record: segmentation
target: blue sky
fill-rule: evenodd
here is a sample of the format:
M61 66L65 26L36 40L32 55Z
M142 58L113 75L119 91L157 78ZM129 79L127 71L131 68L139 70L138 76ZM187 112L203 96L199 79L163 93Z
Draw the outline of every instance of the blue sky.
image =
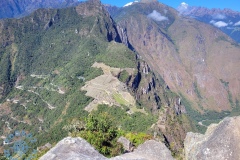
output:
M240 11L240 0L159 0L159 2L166 4L174 8L176 8L181 2L185 2L191 6L200 6L210 8L219 8L223 9L225 8L229 8L236 11ZM118 6L122 6L129 2L133 1L135 0L100 0L105 4L110 4Z

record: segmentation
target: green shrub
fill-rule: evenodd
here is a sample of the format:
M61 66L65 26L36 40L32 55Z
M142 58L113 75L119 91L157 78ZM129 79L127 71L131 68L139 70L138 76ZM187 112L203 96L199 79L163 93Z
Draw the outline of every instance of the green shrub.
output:
M111 116L109 116L106 112L96 116L90 114L85 121L86 125L85 130L81 131L77 134L76 135L81 137L85 139L92 145L101 153L106 156L109 157L115 156L120 154L123 153L123 149L121 145L122 144L117 143L117 133L118 131L116 126L114 126L111 120Z
M137 146L143 143L148 140L153 139L153 138L152 136L142 132L138 133L134 133L130 132L131 133L128 133L125 135L127 139L128 139L132 142L134 146Z
M118 78L121 82L126 83L128 81L129 77L129 75L127 71L125 70L122 71L122 73L121 71L118 77Z

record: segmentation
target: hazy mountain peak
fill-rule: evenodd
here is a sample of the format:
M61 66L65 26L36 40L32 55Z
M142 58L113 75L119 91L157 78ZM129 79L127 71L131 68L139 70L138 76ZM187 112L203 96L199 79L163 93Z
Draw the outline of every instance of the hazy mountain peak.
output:
M139 2L144 3L158 2L156 1L158 0L135 0L134 2L130 2L124 5L123 7L131 6L132 5Z
M180 6L186 8L187 9L189 5L187 3L183 2L182 2Z
M145 3L157 2L157 0L140 0L140 2Z
M188 10L189 6L187 3L184 2L183 1L177 9L180 13L184 12Z
M177 9L179 12L184 14L185 15L193 14L194 13L198 13L199 15L203 15L210 14L214 16L217 15L223 15L230 14L235 15L235 16L240 14L239 12L235 11L234 11L230 9L224 8L226 9L212 8L211 9L209 8L197 6L191 6L188 4L184 2L182 2L177 8ZM226 17L219 17L219 19L223 19Z

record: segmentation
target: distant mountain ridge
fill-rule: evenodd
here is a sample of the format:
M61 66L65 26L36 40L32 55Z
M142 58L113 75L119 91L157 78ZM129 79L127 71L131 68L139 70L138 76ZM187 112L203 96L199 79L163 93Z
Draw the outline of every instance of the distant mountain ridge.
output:
M225 33L235 40L236 42L240 43L240 12L234 11L230 9L217 9L219 8L210 9L203 7L190 6L187 4L183 2L177 9L181 15L191 17L198 20L214 26L218 28Z
M0 19L5 18L14 18L21 17L27 15L31 13L35 10L41 8L60 8L72 6L76 5L80 3L78 0L4 0L0 2L0 9L1 7L0 14Z
M240 43L240 12L231 10L232 9L217 9L219 8L209 9L204 7L190 6L187 4L183 2L177 9L177 10L180 14L181 15L193 18L197 20L211 25L218 28L238 43ZM118 7L109 5L105 5L106 8L113 17L117 17L118 12L122 9L122 7ZM131 3L131 5L124 6L123 8L128 7L137 3ZM144 1L138 2L142 3L146 3Z

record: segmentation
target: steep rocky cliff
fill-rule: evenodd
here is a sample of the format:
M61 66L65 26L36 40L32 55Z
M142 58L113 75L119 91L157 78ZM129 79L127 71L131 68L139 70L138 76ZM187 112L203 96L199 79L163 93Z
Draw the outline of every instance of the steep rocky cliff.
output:
M186 113L187 113L185 106L181 103L181 97L171 91L168 87L164 81L161 76L155 74L148 64L144 61L140 60L138 64L138 70L137 74L130 76L127 82L127 84L131 91L137 101L139 108L146 108L152 112L153 114L158 116L158 120L156 124L152 127L154 131L157 135L161 137L161 138L175 154L180 154L183 147L183 141L185 137L187 132L190 131L195 130L194 124L190 120ZM138 55L139 59L143 59L142 57Z
M236 160L240 159L239 148L240 150L240 124L240 117L235 117L229 118L230 117L226 118L218 124L213 124L209 126L205 134L204 135L196 133L188 133L184 143L185 151L185 159L188 160Z

